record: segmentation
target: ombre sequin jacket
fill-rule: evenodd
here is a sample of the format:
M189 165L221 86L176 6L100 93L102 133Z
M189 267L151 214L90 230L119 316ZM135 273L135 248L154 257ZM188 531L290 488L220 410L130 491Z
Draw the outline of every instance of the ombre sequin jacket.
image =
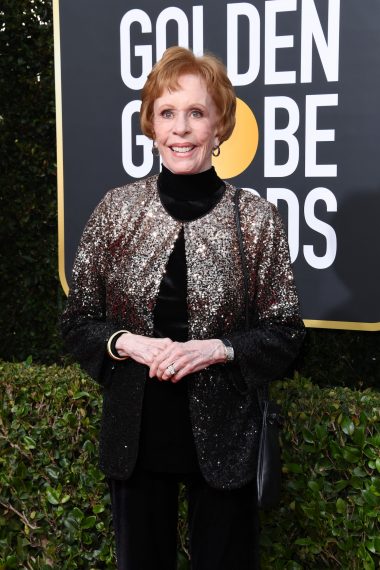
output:
M109 478L126 479L131 475L137 456L142 404L147 368L131 359L121 362L112 361L106 353L106 343L111 334L122 328L141 335L151 335L153 328L153 310L167 262L181 228L184 228L187 270L189 339L226 338L231 340L236 355L233 364L214 365L189 377L188 386L190 415L200 468L206 480L215 488L237 488L254 478L260 420L256 389L283 374L296 356L304 335L288 252L287 242L278 213L273 205L245 190L240 197L243 236L250 278L249 285L253 327L245 332L243 280L234 215L234 187L227 183L224 195L211 212L194 221L180 222L170 216L161 203L157 189L157 175L108 192L93 213L82 236L74 265L72 285L62 320L63 335L68 348L81 365L103 388L103 409L100 439L100 466Z

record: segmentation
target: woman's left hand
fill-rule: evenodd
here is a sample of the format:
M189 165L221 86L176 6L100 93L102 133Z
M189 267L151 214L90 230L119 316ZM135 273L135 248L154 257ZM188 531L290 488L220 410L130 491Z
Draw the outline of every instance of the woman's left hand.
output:
M155 358L151 364L149 374L150 377L156 377L160 380L169 380L174 383L177 382L187 375L204 369L212 364L223 363L226 361L226 356L224 346L221 340L217 339L209 339L207 340L191 340L183 343L177 342L173 342L168 348L164 350Z

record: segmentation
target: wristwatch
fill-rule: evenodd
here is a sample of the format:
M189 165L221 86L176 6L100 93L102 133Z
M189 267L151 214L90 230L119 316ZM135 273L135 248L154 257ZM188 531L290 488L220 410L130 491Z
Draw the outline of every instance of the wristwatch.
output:
M234 360L234 350L232 345L230 341L227 339L222 338L221 340L224 346L226 359L226 362L230 362Z

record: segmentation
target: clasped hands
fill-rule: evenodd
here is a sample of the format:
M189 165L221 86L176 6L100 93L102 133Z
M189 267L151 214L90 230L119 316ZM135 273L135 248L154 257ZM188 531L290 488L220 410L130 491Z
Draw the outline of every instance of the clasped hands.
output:
M225 362L226 358L224 346L220 339L192 340L185 342L177 342L167 338L154 338L132 334L122 334L116 342L116 349L121 356L128 356L136 361L149 367L149 378L156 377L160 380L176 383L187 375L201 370L213 364Z

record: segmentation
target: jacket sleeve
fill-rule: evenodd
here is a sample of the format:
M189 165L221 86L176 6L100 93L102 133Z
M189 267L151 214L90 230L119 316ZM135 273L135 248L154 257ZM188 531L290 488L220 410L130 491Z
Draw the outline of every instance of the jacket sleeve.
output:
M115 323L107 321L106 304L105 276L107 271L107 255L110 227L110 200L108 194L97 207L88 221L80 241L73 268L72 277L72 282L66 306L61 319L61 329L66 349L93 378L100 383L106 382L106 370L110 371L112 360L107 356L106 347L108 339L117 328Z
M243 239L249 267L254 268L249 276L249 287L251 300L249 329L228 336L234 349L235 357L232 369L239 367L241 374L233 374L236 386L240 392L244 393L282 376L286 371L298 353L305 334L304 324L300 316L298 298L291 266L287 238L279 215L275 207L268 203L268 210L259 235L250 235L249 226L249 216L242 214ZM250 242L256 241L255 250L258 260L250 259Z

